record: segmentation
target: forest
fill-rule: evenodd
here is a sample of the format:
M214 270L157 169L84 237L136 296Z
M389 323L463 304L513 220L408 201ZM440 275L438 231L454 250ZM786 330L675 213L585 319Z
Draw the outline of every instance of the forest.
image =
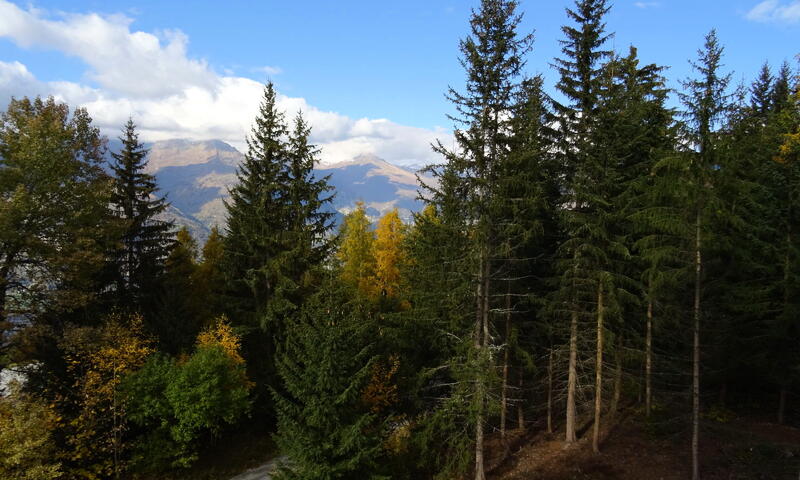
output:
M713 29L700 40L690 76L675 91L667 87L666 66L641 63L636 47L612 51L605 21L612 4L606 0L577 0L566 10L554 85L525 71L534 46L534 33L520 31L521 12L516 0L480 0L458 53L465 74L445 94L453 106L454 145L432 144L442 162L426 167L420 195L426 205L408 224L394 211L374 220L359 202L337 226L329 205L336 191L313 171L321 152L309 139L312 129L302 115L279 111L274 84L267 82L227 206L227 223L214 229L202 247L186 229L163 219L168 202L147 170L147 155L133 119L121 128L121 150L112 151L85 109L47 98L12 98L0 119L0 366L21 376L0 394L0 478L12 480L139 478L227 478L202 472L228 444L237 447L256 437L262 458L281 457L274 479L319 479L641 478L648 473L519 473L520 453L545 442L598 459L611 441L634 428L644 436L636 457L670 444L673 478L795 478L800 470L800 85L797 70L788 62L776 68L766 63L750 84L735 84L725 65L725 47ZM791 432L795 441L736 450L723 439L746 418L773 432Z

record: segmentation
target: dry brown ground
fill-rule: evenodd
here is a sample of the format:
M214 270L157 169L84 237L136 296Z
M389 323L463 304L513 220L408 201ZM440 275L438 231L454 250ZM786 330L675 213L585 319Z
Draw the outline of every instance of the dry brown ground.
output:
M567 445L558 437L539 434L517 439L518 446L512 446L509 458L488 477L492 480L587 480L684 480L690 477L690 462L688 438L684 432L664 434L654 433L639 417L628 417L607 434L599 454L592 453L590 439L588 434L574 445ZM708 421L704 424L701 440L701 477L705 480L744 480L748 479L769 480L800 480L800 429L744 419L738 419L725 423ZM493 444L498 452L496 439Z

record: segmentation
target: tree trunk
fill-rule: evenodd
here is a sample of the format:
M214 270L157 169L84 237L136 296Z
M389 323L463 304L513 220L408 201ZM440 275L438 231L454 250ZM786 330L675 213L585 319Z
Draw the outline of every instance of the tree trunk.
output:
M484 411L486 407L486 386L482 378L478 381L478 390L479 412L477 417L476 430L476 451L475 480L485 480L484 451L484 428L483 424L485 416ZM479 280L483 285L481 293L480 302L479 315L481 319L482 327L480 349L484 356L489 346L489 289L490 285L489 278L489 266L485 254L482 262L482 276ZM488 364L486 368L491 368ZM479 375L483 375L482 371Z
M552 435L553 431L552 417L553 403L552 387L553 377L553 350L551 345L548 357L548 372L547 395L547 433Z
M779 397L778 420L778 425L783 425L785 420L786 399L788 392L786 385L782 385L780 391Z
M505 438L506 430L508 403L508 386L509 374L510 346L509 342L511 331L511 301L510 290L510 280L508 283L506 297L506 318L505 333L506 343L504 353L503 378L502 384L500 422L500 435L503 440Z
M604 316L603 293L603 288L600 282L598 286L597 307L597 329L596 352L596 365L595 388L594 422L592 448L595 453L599 452L600 423L601 419L602 393L603 346L603 326Z
M645 350L645 407L646 415L649 419L651 413L652 403L652 341L653 307L652 292L648 301L646 327Z
M693 343L692 366L692 480L699 480L699 434L700 412L700 351L701 281L702 260L701 255L701 224L700 209L698 204L696 215L695 236L695 284L693 318Z
M483 404L481 407L481 412L478 414L476 426L476 434L475 465L475 480L485 480L484 459L484 447L483 442L484 438L483 425ZM484 393L478 392L482 395Z
M618 341L615 356L615 363L614 386L613 394L610 409L610 414L612 419L616 416L619 406L621 397L622 379L623 342L621 334L617 336Z
M524 372L522 368L519 368L518 374L519 376L518 380L518 384L520 395L519 402L517 408L517 421L519 430L525 430L524 409L524 398L522 394L523 388Z
M575 425L576 408L575 401L577 374L576 370L577 366L577 331L578 315L577 311L573 311L571 316L570 337L570 348L569 355L568 376L567 400L566 411L566 443L576 442Z
M485 392L484 391L483 379L480 373L477 379L476 392L477 400L479 403L475 431L475 480L485 480L484 463L484 452L483 411L485 406L484 399ZM483 314L484 298L485 294L484 287L485 265L482 258L480 261L480 273L478 277L475 334L474 345L480 357L484 341L482 337L484 319Z

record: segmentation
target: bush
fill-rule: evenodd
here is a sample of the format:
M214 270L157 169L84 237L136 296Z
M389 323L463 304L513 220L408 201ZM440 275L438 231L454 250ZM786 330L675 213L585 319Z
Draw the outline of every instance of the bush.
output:
M231 348L231 341L221 342L209 341L216 336L207 332L193 354L182 363L162 355L154 356L137 372L124 379L124 389L129 401L128 419L141 429L142 434L136 448L134 462L140 470L157 471L172 467L189 467L197 458L198 440L205 434L215 435L224 424L234 424L248 412L250 405L248 394L252 386L245 374L245 366L236 348ZM226 331L223 323L214 328L215 332Z
M61 465L52 460L57 452L52 438L52 432L56 425L57 417L51 408L43 402L22 393L17 389L12 389L11 394L6 397L0 397L0 478L7 480L47 480L61 477Z

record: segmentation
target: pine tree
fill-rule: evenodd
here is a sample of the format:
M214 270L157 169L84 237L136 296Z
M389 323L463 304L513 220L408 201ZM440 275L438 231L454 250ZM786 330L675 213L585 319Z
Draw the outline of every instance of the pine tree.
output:
M156 330L160 333L160 350L174 355L190 351L195 339L201 330L203 320L200 313L201 305L209 299L201 295L196 281L198 268L197 259L198 254L196 242L185 226L177 232L176 241L165 262L165 270L158 314Z
M684 135L690 143L687 147L689 194L694 233L693 248L694 298L693 302L692 397L692 476L694 480L699 478L700 375L700 340L702 312L703 253L710 247L703 242L708 240L712 218L720 216L720 211L724 211L720 196L715 188L724 169L722 156L719 147L719 130L726 125L733 108L732 95L727 92L731 77L720 72L723 49L719 44L716 33L713 29L706 37L703 49L698 51L698 61L691 63L698 76L681 82L684 90L680 95L687 127Z
M567 240L559 247L561 260L558 267L561 280L561 287L556 297L561 309L570 314L570 335L566 421L566 442L576 441L575 432L578 347L578 321L587 312L580 306L602 299L605 275L587 275L590 267L587 263L608 263L594 254L606 255L605 248L616 242L609 238L590 238L602 233L580 227L582 222L593 215L592 211L600 201L592 191L596 187L602 190L595 182L602 179L605 185L615 181L597 170L601 165L592 148L592 126L596 120L595 115L600 102L603 67L603 62L611 53L601 49L610 36L605 34L604 17L610 8L605 0L577 0L574 9L567 9L568 16L576 22L576 26L565 26L561 28L567 39L561 40L563 57L555 60L555 65L560 75L556 88L564 95L569 103L554 102L558 123L559 132L558 151L564 169L565 192L563 208ZM602 325L602 307L598 301L598 334ZM601 246L593 242L602 240L606 245ZM583 253L588 253L596 259L589 258ZM595 285L589 289L589 282ZM601 351L598 344L598 357Z
M276 474L279 479L387 478L377 475L382 447L380 438L381 422L362 400L362 393L369 382L374 360L374 323L367 305L352 296L350 289L339 285L334 280L308 301L298 316L291 321L288 334L277 358L277 367L286 391L272 390L278 416L278 431L276 439L280 449L291 460Z
M158 293L159 285L164 269L164 263L172 245L173 224L158 218L168 207L166 199L157 197L158 190L154 176L145 172L147 151L139 141L135 125L130 118L124 128L121 151L112 155L114 161L111 167L114 177L114 191L111 201L113 211L126 225L121 240L121 248L115 253L114 262L117 300L123 307L141 311L148 318L155 308L154 302Z
M472 378L467 381L474 386L473 403L469 410L474 414L475 480L485 479L484 454L484 433L487 421L491 387L489 379L493 376L492 354L492 280L499 272L496 259L502 255L492 214L501 167L508 155L510 123L517 100L525 54L530 51L533 39L532 35L518 37L517 30L522 17L516 13L517 2L512 0L483 0L478 11L474 11L470 20L471 34L460 42L461 61L468 76L464 94L450 87L448 98L456 107L457 116L451 117L458 125L455 135L458 148L450 151L440 143L434 147L448 161L444 174L457 182L456 191L463 194L460 207L465 225L469 225L472 244L469 250L470 262L462 264L473 277L474 299L474 326L469 340L472 346L466 358L473 364L461 371Z

